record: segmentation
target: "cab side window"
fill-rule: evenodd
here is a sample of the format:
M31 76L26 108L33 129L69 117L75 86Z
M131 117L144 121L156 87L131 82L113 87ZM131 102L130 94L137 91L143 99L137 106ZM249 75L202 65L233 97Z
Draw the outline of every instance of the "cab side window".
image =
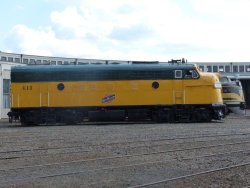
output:
M198 78L199 75L198 74L195 70L188 70L185 72L185 76L184 77L188 79L193 79Z
M195 70L193 70L192 75L193 78L198 78L199 76L198 72Z
M182 70L175 70L175 78L179 79L182 78Z
M185 78L192 78L193 73L192 70L187 70L185 73Z

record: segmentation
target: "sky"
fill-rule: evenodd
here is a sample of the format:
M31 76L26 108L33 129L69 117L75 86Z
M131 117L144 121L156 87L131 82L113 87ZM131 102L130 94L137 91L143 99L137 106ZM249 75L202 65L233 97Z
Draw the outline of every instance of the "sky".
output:
M249 9L250 5L250 0L104 0L12 0L3 2L0 7L0 20L1 24L0 33L0 51L26 54L65 57L118 60L161 61L167 61L171 59L179 59L184 58L192 62L250 62L250 13Z

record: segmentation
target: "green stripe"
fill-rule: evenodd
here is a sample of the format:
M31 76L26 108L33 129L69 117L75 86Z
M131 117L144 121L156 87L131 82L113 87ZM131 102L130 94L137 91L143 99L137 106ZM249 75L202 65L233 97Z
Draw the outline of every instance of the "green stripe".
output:
M174 70L190 70L195 68L194 65L171 65L165 64L167 65L69 65L45 66L47 65L39 66L25 66L13 67L11 70L11 78L12 82L35 82L58 81L90 81L113 80L153 80L170 79L174 79Z

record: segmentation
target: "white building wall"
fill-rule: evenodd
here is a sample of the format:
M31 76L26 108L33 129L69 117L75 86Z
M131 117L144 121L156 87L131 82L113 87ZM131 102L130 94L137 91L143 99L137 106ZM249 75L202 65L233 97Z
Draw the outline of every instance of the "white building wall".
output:
M10 110L10 108L4 108L4 101L3 84L3 80L6 79L10 80L10 72L11 66L20 65L19 63L13 63L0 61L0 119L4 118L8 118L7 114ZM10 96L10 100L11 102L11 98Z
M1 109L1 118L7 118L7 114L10 109L8 108L4 108L3 100L4 102L3 95L3 80L6 79L10 80L10 66L6 65L3 65L2 68L2 74L1 83L2 81L1 86L1 90L2 90L1 94L2 92L1 98L1 102L2 102L1 107L2 111Z
M2 118L2 114L3 108L2 110L3 103L2 105L3 101L3 82L2 71L3 73L2 69L2 65L0 63L0 119Z
M7 118L7 114L10 109L8 108L4 108L4 105L3 100L4 102L3 95L3 80L6 79L10 79L10 69L11 65L7 63L1 63L1 72L0 87L0 92L1 96L0 105L1 108L0 109L1 113L0 111L0 116L1 120L3 118Z

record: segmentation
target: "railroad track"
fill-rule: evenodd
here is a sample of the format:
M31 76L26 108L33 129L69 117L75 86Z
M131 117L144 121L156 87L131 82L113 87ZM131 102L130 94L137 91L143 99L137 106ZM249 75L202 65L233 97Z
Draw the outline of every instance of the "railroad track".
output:
M213 148L217 147L221 147L237 145L244 144L250 144L250 141L243 141L245 142L240 142L223 144L211 145L195 147L173 149L169 150L161 151L155 151L151 152L134 154L122 155L107 156L105 157L89 158L81 160L67 161L68 162L55 163L40 165L26 166L17 168L1 169L0 170L1 171L13 170L27 168L39 167L56 165L61 164L65 164L78 163L91 161L110 160L122 158L127 158L144 156L153 155L163 154L170 153L187 151L196 150ZM60 155L63 153L59 153ZM54 155L56 154L52 154L50 155ZM25 157L27 156L23 156L21 157Z
M209 135L207 134L195 136L191 136L175 135L175 137L171 137L156 139L147 139L131 141L119 142L114 142L102 144L98 144L86 143L86 141L82 140L83 141L79 141L76 143L82 143L86 144L84 146L91 147L97 147L117 145L129 145L137 143L149 143L163 141L167 141L186 140L190 139L209 138L213 138L233 136L246 136L250 135L250 133L234 133L232 134L211 134ZM17 150L1 151L0 149L0 154L6 153L31 151L42 150L56 149L65 148L72 148L77 147L75 148L84 147L81 145L69 145L71 146L50 147L44 148L38 147L40 148L24 149ZM46 141L50 142L56 140L64 140L62 139L49 139ZM71 143L75 144L76 142L72 141L70 142L63 142L64 146L67 143ZM16 145L16 146L21 148L26 147L21 145ZM41 142L39 139L38 142ZM34 142L33 139L32 142Z
M221 160L222 156L227 157L230 155L240 154L240 156L246 155L247 157L250 153L250 150L237 150L239 151L234 151L214 154L204 155L179 159L163 160L154 161L137 163L132 164L120 165L110 166L101 168L97 168L89 170L87 169L83 169L76 171L72 171L66 172L65 167L62 163L54 164L52 165L63 166L63 172L59 172L55 173L52 168L52 173L45 173L46 169L41 169L41 167L48 167L48 165L36 166L40 168L41 173L40 175L32 176L34 168L30 173L27 173L25 178L18 178L11 176L8 181L4 181L9 178L6 177L7 171L16 171L19 169L9 169L4 171L5 177L1 180L0 181L1 185L16 185L27 182L35 182L40 179L47 179L59 177L68 176L83 175L87 173L92 173L92 177L100 174L116 173L117 169L120 173L129 168L136 169L140 168L144 169L148 168L145 166L155 166L161 164L163 167L162 163L167 165L175 163L184 163L186 164L195 160L206 158L219 157ZM163 180L140 185L138 186L148 186L152 184L158 184L163 182L182 178L192 176L196 174L201 174L205 172L214 171L212 170L207 170L197 173L190 173L186 175ZM230 162L223 164L220 161L220 165L224 165L224 167L218 169L223 169L223 168L227 169ZM250 165L250 161L248 161L238 165L238 166L243 165ZM24 177L23 173L19 172L14 172L14 176L21 173ZM127 177L119 177L123 179ZM232 165L232 167L237 166L237 165ZM236 155L235 158L239 158ZM32 166L27 168L33 168ZM26 167L21 169L27 169ZM217 169L213 170L217 172Z
M64 155L71 154L69 155L80 153L84 153L88 154L90 152L94 150L93 147L102 148L102 147L106 147L109 145L91 145L91 149L85 149L89 147L90 146L86 146L79 145L75 146L66 146L42 148L36 148L19 150L3 151L0 152L0 161L3 160L17 159L24 158L29 158L50 156L57 155ZM160 147L172 147L176 145L180 145L185 144L183 147L185 147L184 149L178 147L178 149L172 149L165 151L155 152L157 153L163 153L173 151L173 152L180 151L186 151L194 149L211 148L213 147L226 146L243 144L247 144L250 143L250 141L245 141L241 139L241 141L239 142L233 142L224 144L206 145L207 143L212 141L191 141L183 143L171 143L153 144L151 143L173 140L175 141L181 139L187 139L188 137L180 137L181 138L171 139L160 139L135 142L136 143L147 143L147 145L131 146L129 145L129 148L125 148L127 147L124 142L118 143L115 144L121 145L116 149L111 148L113 154L114 153L118 150L119 151L126 151L126 153L132 153L134 149L135 150L138 150L140 148L143 152L143 147L147 150L153 150L153 154L155 151L155 148ZM200 148L200 146L185 148L187 147L185 145L192 144L193 143L198 144L198 143L202 145ZM56 152L52 152L48 153L48 150L64 150L66 149L71 151ZM206 136L202 136L203 139L205 137L216 137L211 135L207 135ZM27 152L31 153L28 155L24 155L22 154L26 152ZM202 137L190 137L188 138L197 138L201 138ZM37 154L34 152L41 152L41 151L45 153L37 153ZM213 140L213 142L218 142L218 140ZM76 151L72 151L73 148L74 150L79 149ZM129 144L134 144L134 143L129 142ZM224 137L226 135L219 135ZM111 145L115 145L112 142ZM19 156L15 154L19 153ZM8 156L4 157L4 154ZM127 141L126 144L128 144Z
M227 167L220 168L209 170L204 171L196 173L186 175L168 179L166 179L159 181L147 183L145 184L137 185L129 187L130 188L134 188L153 187L158 187L161 185L170 187L167 184L171 182L172 183L171 187L175 187L174 183L172 182L179 181L178 183L182 185L184 188L185 186L189 187L186 182L186 186L184 181L184 183L180 182L181 181L192 178L192 183L191 185L196 185L196 187L199 183L202 187L202 184L200 184L200 180L194 182L194 178L200 177L201 176L214 174L212 175L215 176L222 172L222 171L226 171L238 168L240 167L240 168L248 166L250 170L250 162L246 162L248 163L245 163L234 165ZM250 181L247 183L250 184ZM246 186L249 187L250 187L250 186ZM207 176L206 178L208 178ZM190 182L188 183L190 184Z
M17 132L17 135L13 135L13 133L0 133L0 143L11 143L15 144L24 143L33 143L34 141L33 139L29 139L29 138L30 138L34 138L34 134L37 134L35 138L37 142L38 141L42 142L47 140L56 141L61 141L65 138L68 137L71 141L72 137L73 136L78 138L83 136L78 134L80 133L75 131L71 132L65 132L63 131L66 126L56 126L56 127L49 130L52 132L56 132L56 135L58 135L62 138L58 138L50 139L51 135L48 137L46 132L42 133L43 135L32 132L24 132L24 134L21 140L19 129ZM94 128L90 131L87 132L85 131L86 127L85 125L84 132L84 136L88 136L89 135L98 137L99 135L103 135L103 133L98 133L94 131L93 132ZM162 134L155 134L151 133L150 135L151 137L155 137L162 136ZM132 129L137 128L137 132L146 127L139 127L141 128L136 127L137 125L134 127L131 126ZM115 135L117 130L113 127L110 127L113 129L108 133L114 133ZM39 126L37 127L31 127L36 132L36 128L39 129L43 128ZM188 128L186 127L181 124L177 124L177 126L182 126L186 129ZM98 126L98 131L106 130L103 128L99 128ZM6 139L10 139L11 137L14 141L6 141ZM166 125L167 126L172 126L170 129L174 129L172 124ZM133 139L135 137L128 137L127 140ZM206 127L202 126L203 132L204 132L206 128ZM77 125L72 127L81 127ZM184 132L183 135L186 135L186 132ZM28 139L28 140L27 140L23 138L28 138ZM25 127L25 128L29 128L30 127ZM20 128L21 130L22 132L22 128ZM97 128L96 125L95 128ZM193 124L191 127L192 128Z

